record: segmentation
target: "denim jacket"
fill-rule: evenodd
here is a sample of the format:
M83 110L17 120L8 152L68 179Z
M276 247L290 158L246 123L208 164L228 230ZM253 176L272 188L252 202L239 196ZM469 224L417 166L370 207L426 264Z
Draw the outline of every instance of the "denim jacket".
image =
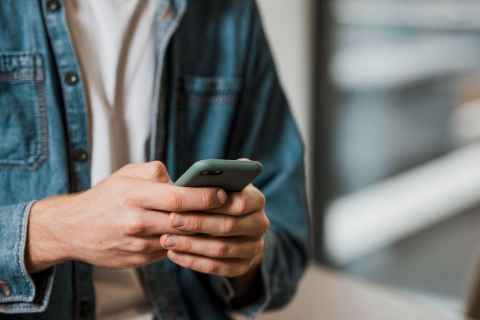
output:
M309 232L303 161L303 146L280 85L254 0L189 0L171 0L159 0L156 30L156 100L151 120L153 129L145 150L148 161L159 160L165 163L173 181L197 160L214 158L227 159L248 158L260 161L265 169L254 183L267 198L266 211L271 226L265 237L265 251L262 263L262 288L257 302L236 310L231 303L234 293L226 278L202 274L180 267L166 259L137 269L158 319L225 319L236 317L251 319L264 309L280 307L292 297L309 257ZM90 188L89 133L82 77L69 34L62 0L0 0L0 319L95 319L95 297L92 282L92 266L84 262L70 261L31 276L26 271L24 256L30 208L35 201L48 197L82 191Z

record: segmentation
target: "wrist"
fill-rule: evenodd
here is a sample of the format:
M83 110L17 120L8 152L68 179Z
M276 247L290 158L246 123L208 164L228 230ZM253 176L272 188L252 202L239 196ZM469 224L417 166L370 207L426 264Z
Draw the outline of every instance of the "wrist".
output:
M61 229L58 226L62 228L62 234L65 230L66 226L59 224L58 221L63 203L68 196L60 196L58 197L48 198L37 202L31 207L28 223L26 244L25 253L25 261L28 272L32 274L49 268L57 264L62 263L70 259L70 251L67 244L60 234Z

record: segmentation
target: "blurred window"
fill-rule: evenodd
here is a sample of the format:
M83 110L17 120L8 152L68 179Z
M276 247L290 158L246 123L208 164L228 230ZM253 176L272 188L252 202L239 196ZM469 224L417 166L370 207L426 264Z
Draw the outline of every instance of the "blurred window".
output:
M335 49L331 75L337 90L335 146L335 157L338 194L348 194L445 154L462 145L480 140L480 34L480 2L456 0L447 1L429 0L338 0L334 2L335 30Z

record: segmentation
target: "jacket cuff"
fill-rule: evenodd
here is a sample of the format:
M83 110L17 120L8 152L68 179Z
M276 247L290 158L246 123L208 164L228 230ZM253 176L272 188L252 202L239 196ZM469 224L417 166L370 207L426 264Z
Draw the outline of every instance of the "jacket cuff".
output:
M0 233L2 236L0 242L0 313L27 313L42 312L46 309L52 288L54 275L54 267L30 276L26 270L25 261L25 251L28 223L31 206L36 202L32 202L0 207Z
M224 303L227 307L226 312L231 319L246 320L255 319L261 313L266 310L271 301L271 292L268 279L268 275L266 271L266 261L270 260L269 256L271 251L268 249L270 241L266 240L269 238L268 231L265 237L264 255L260 264L261 284L259 287L260 292L258 300L248 306L243 307L239 309L234 309L232 306L232 301L235 297L235 292L228 278L221 276L210 276L210 282L214 292Z

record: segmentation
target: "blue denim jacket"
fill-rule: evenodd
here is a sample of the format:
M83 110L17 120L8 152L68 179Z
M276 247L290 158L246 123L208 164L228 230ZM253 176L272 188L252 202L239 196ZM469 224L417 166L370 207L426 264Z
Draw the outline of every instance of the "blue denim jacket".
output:
M309 233L303 162L303 146L278 80L254 0L190 0L171 0L159 0L157 25L156 104L151 118L153 130L145 152L149 160L160 160L165 163L173 181L196 161L209 158L235 159L244 157L261 161L265 170L254 184L267 196L266 212L272 225L265 236L265 251L262 267L263 285L257 303L235 310L231 303L234 293L226 278L197 273L177 266L166 259L138 269L146 292L159 319L227 319L236 315L250 319L266 308L274 308L284 305L292 296L308 260ZM24 258L29 212L34 201L56 195L82 191L90 187L90 162L83 154L89 150L88 126L82 77L66 22L62 0L0 0L0 319L95 319L95 303L91 266L82 262L68 262L34 275L27 274Z

